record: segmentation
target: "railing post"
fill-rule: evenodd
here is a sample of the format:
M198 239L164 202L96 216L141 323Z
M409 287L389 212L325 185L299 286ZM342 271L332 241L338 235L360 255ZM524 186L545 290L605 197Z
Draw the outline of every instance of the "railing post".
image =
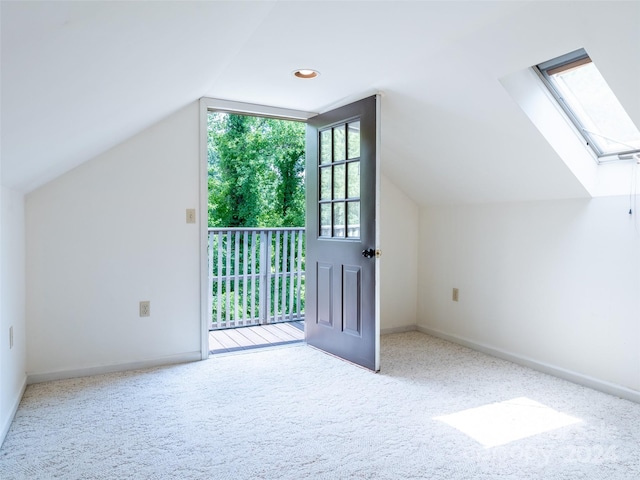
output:
M260 259L259 276L260 280L259 287L259 324L267 323L268 313L269 315L268 295L268 291L270 271L270 257L268 241L268 236L266 231L260 231Z
M286 315L287 283L287 274L288 240L288 231L284 230L282 238L282 258L281 281L281 286L279 294L280 295L281 321L285 321Z
M213 322L212 316L213 314L213 299L214 267L214 258L213 254L214 244L214 236L212 232L208 232L208 288L207 303L207 307L209 322L209 327L210 329Z
M239 301L238 296L240 292L240 249L239 245L240 231L233 231L234 247L234 251L233 286L234 300L233 304L234 318L234 326L238 326L242 324L239 317Z
M257 268L259 261L256 257L257 235L255 231L252 232L251 249L251 299L250 303L251 307L250 319L252 324L257 323L255 320L257 316L258 322L259 322L260 315L259 312L256 312L256 301L255 297L256 291L256 282L258 282L258 272Z
M223 282L222 278L223 274L223 252L222 248L223 244L223 233L218 230L217 237L217 277L216 281L217 303L217 322L216 324L217 328L221 328L222 324L222 298Z
M267 241L266 240L267 250L267 261L266 284L266 303L267 307L266 314L263 320L267 324L271 323L272 295L271 287L273 274L272 275L271 263L273 239L273 231L269 230L266 235Z
M279 300L280 288L279 284L280 270L280 258L281 244L280 246L281 235L280 231L276 231L275 246L274 271L274 279L273 302L273 322L278 322Z
M248 271L249 265L248 258L249 236L249 231L245 231L243 234L243 251L242 272L243 276L242 285L242 293L243 291L242 300L242 322L244 326L251 322L247 320L247 298L249 294L248 283Z
M295 240L296 234L295 230L292 230L290 238L290 246L289 269L289 319L290 321L294 320L294 313L295 309L294 304L294 279L296 264L295 266L296 255L300 255L302 252L296 252L295 245Z
M296 309L298 318L302 317L301 310L301 299L302 285L303 277L304 273L302 269L303 243L303 233L299 232L298 235L298 250L297 267L296 271L297 275L297 298Z
M231 327L231 306L230 302L231 282L231 274L232 276L231 264L232 252L231 254L232 238L232 231L228 230L226 237L226 256L225 285L225 327Z

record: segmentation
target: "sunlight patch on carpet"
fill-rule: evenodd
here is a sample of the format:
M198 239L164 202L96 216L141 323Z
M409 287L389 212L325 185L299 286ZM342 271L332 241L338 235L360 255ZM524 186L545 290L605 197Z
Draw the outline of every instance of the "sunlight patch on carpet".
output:
M582 422L581 419L564 414L542 404L525 397L521 397L466 410L449 415L434 417L435 420L441 421L464 433L488 448L507 444L511 442Z

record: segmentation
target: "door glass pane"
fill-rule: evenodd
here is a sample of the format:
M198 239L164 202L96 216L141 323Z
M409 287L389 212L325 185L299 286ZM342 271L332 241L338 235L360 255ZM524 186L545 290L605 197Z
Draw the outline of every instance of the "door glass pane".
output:
M334 133L334 153L333 158L334 162L339 161L345 160L346 154L346 146L345 129L345 125L342 125L333 129Z
M332 146L331 137L331 129L320 132L320 164L326 164L331 162L331 144Z
M331 237L331 203L325 204L320 204L320 237Z
M345 202L338 202L333 204L334 210L334 228L333 237L345 237Z
M345 197L346 184L345 173L345 164L334 166L334 187L333 191L334 199L344 199Z
M348 159L356 158L360 157L360 121L348 124Z
M320 169L320 200L331 200L332 183L331 176L332 167L328 166Z
M356 238L360 238L360 204L359 200L354 202L349 202L347 205L347 219L348 223L347 228L347 237Z
M347 198L360 198L360 161L355 161L347 164L348 177L347 181L348 189Z

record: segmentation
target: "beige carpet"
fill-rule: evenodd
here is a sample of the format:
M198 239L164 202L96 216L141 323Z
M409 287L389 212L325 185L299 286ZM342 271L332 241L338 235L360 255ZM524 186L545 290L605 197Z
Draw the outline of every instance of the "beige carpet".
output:
M463 479L640 479L640 406L412 331L382 337L382 372L373 374L302 345L217 357L204 362L54 382L29 386L0 453L0 479Z

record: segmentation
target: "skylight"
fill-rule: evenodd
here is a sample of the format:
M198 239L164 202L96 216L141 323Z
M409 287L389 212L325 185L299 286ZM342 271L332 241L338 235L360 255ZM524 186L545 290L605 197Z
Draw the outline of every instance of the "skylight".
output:
M581 49L537 65L536 69L551 92L600 161L611 159L630 158L633 153L640 152L640 132L628 115L584 49Z

